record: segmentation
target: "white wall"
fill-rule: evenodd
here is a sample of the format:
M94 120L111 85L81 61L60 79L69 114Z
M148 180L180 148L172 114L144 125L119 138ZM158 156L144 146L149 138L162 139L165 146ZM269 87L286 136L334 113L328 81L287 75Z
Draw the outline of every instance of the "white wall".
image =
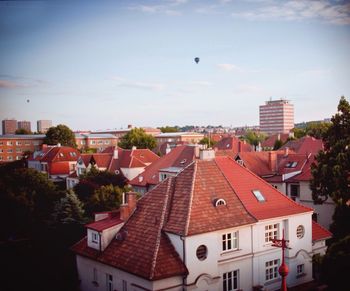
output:
M140 167L138 168L121 168L121 170L124 176L130 181L144 171L144 167Z
M83 291L107 291L106 278L106 274L109 274L113 276L113 290L122 290L122 284L123 280L127 282L127 291L139 291L147 289L152 290L156 290L165 289L171 291L182 291L182 280L181 276L174 277L155 281L149 281L118 269L100 263L78 255L76 257L79 279L81 280L80 289ZM97 270L97 284L93 284L94 268Z

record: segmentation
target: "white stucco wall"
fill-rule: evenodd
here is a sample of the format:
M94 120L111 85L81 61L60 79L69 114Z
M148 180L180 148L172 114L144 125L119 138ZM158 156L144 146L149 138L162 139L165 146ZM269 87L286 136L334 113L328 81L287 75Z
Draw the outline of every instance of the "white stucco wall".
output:
M144 291L145 289L154 290L158 290L165 289L171 291L182 291L182 280L181 276L174 277L166 279L154 281L149 281L118 269L100 263L78 255L76 259L78 271L78 275L81 282L79 287L83 291L107 291L107 281L106 274L109 274L113 276L113 290L123 290L123 280L126 282L128 291ZM94 279L94 268L96 269L97 277L96 283L93 283Z

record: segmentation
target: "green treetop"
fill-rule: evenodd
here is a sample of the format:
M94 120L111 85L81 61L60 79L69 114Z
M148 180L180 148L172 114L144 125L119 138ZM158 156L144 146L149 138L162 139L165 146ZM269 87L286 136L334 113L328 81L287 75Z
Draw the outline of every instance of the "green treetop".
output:
M50 127L46 134L46 136L44 140L44 143L51 145L55 145L59 143L63 146L69 146L75 148L77 147L75 140L75 136L73 132L70 128L65 125L60 124L55 127Z
M141 149L149 149L151 150L155 148L157 144L155 138L151 135L146 134L144 130L141 128L132 128L127 134L122 137L121 138L119 143L117 144L122 148L126 149L130 149L134 146Z

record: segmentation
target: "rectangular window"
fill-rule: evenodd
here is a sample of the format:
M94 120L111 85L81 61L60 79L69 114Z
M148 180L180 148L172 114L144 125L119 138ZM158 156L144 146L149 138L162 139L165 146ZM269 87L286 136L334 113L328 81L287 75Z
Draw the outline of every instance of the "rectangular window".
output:
M97 243L99 242L99 237L98 233L94 232L92 232L92 242Z
M16 145L22 145L22 142L18 141L16 141Z
M13 157L12 156L8 156L7 159L7 160L12 161L13 159Z
M266 225L265 228L265 243L268 243L272 241L272 239L277 239L278 235L278 232L279 224L272 224L270 225Z
M105 143L106 145L110 144L110 141L106 140Z
M103 144L103 142L104 141L100 140L99 139L98 144Z
M298 185L292 184L290 187L291 192L290 193L292 199L295 200L295 198L300 197L300 186Z
M1 142L0 140L0 146L4 145L3 144L2 140Z
M17 154L18 153L22 152L22 149L18 148L16 150Z
M301 275L304 274L304 264L299 264L301 265L297 265L297 275Z
M4 157L0 156L0 161L4 159L2 158Z
M127 283L124 279L122 282L122 287L123 289L121 290L126 291L127 291Z
M26 146L30 146L32 144L28 141L26 141L25 144Z
M224 273L223 274L223 291L229 291L238 290L239 288L239 270L233 270L235 271Z
M20 156L16 156L16 160L20 160L22 157Z
M4 152L2 151L4 150L0 149L0 153Z
M14 151L12 149L8 149L7 151L8 153L12 153Z
M33 141L33 145L35 146L39 145L39 141Z
M106 288L107 286L106 290L109 291L113 291L113 276L109 274L106 274Z
M269 261L265 263L265 280L268 281L278 278L278 270L279 260L277 259L275 260Z
M256 198L259 202L265 202L265 198L261 192L259 191L261 190L252 190L253 193Z
M230 233L227 233L222 235L222 250L225 251L233 250L238 249L238 231Z
M95 145L97 143L93 140L91 141L90 142L91 145Z
M7 146L12 146L13 144L13 142L12 141L8 141L7 144Z

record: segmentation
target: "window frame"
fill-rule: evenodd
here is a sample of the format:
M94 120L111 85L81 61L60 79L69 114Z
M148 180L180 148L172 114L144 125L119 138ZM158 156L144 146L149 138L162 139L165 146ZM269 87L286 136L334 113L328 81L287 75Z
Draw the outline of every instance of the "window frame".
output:
M272 243L272 239L277 239L279 236L279 223L275 223L271 224L265 225L264 230L264 238L265 244L270 244Z
M269 282L279 278L279 276L278 269L280 264L280 260L278 259L273 259L275 260L267 261L265 263L265 282Z
M239 284L240 286L239 277L239 269L237 269L232 271L223 273L222 278L223 278L222 283L223 291L230 291L239 290Z
M238 250L239 246L239 232L238 230L236 231L228 232L221 235L221 248L223 253L233 251Z

